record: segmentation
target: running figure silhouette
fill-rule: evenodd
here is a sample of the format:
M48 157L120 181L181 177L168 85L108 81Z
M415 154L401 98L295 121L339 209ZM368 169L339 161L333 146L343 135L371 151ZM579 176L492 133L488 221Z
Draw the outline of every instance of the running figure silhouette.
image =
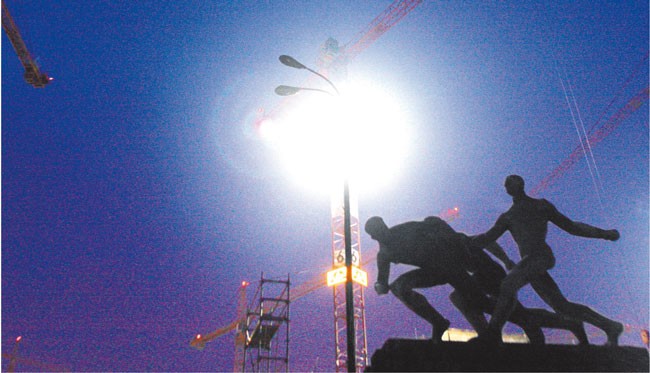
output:
M518 175L509 175L505 181L505 190L513 199L512 207L498 218L494 226L484 233L473 237L471 241L473 246L483 247L496 240L508 230L519 247L521 259L506 276L501 283L499 295L486 333L479 334L478 340L500 343L502 329L516 303L518 290L529 283L542 299L546 303L559 314L594 325L606 332L608 345L618 345L618 339L623 330L623 324L607 318L586 306L568 301L548 272L555 264L555 258L552 251L546 240L549 221L572 235L616 241L621 236L617 230L605 230L583 223L573 221L558 211L555 206L545 199L535 199L527 195L524 190L524 179Z

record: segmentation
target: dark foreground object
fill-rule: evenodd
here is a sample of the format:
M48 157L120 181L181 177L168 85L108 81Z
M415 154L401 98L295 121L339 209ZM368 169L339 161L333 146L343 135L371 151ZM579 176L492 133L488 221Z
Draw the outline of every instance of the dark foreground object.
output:
M448 372L453 371L465 372L478 371L505 371L528 372L538 371L551 372L555 371L570 372L649 372L649 352L645 348L627 347L556 345L534 346L527 344L506 343L500 346L485 346L462 342L445 342L435 345L428 340L398 339L390 339L372 355L371 364L365 372L416 371Z

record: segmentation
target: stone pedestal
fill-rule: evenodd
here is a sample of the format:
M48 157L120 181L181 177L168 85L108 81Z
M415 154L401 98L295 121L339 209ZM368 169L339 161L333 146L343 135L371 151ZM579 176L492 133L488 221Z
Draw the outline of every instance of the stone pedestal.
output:
M527 372L650 372L648 349L643 348L627 347L556 345L535 346L528 344L507 343L497 346L487 346L464 342L444 342L433 345L430 340L388 339L381 348L373 353L370 365L365 372L415 371L422 372L494 372L498 371Z

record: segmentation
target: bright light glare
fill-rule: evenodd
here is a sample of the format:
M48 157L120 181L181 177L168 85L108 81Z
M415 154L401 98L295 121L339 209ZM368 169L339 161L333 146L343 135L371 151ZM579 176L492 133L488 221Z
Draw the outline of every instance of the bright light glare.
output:
M286 107L286 113L282 120L261 123L260 132L267 142L277 151L293 178L302 184L320 191L329 191L339 186L346 175L358 190L375 189L394 179L406 157L409 132L409 120L394 96L382 91L380 87L368 83L358 84L341 89L341 97L334 97L313 92L303 92Z

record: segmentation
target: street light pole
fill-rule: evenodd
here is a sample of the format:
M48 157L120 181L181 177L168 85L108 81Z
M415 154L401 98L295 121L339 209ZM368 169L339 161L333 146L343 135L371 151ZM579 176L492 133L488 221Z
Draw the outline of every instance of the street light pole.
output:
M344 179L343 198L344 232L345 258L346 276L345 290L346 306L346 325L347 367L348 372L356 372L356 337L354 307L354 295L352 269L352 251L351 228L351 212L350 199L349 176L347 172ZM307 67L290 56L284 55L279 57L280 62L289 67L300 69L305 69L326 81L334 90L337 96L339 96L339 92L335 85L325 76ZM314 88L296 87L282 85L275 88L275 93L282 96L287 96L295 94L302 90L316 91L334 95L328 91Z
M354 299L352 273L351 223L351 217L349 181L347 174L344 180L344 199L343 203L344 211L344 225L345 255L346 277L345 291L346 299L346 324L347 340L346 344L347 348L348 356L347 362L348 372L356 372L356 336L354 314Z

